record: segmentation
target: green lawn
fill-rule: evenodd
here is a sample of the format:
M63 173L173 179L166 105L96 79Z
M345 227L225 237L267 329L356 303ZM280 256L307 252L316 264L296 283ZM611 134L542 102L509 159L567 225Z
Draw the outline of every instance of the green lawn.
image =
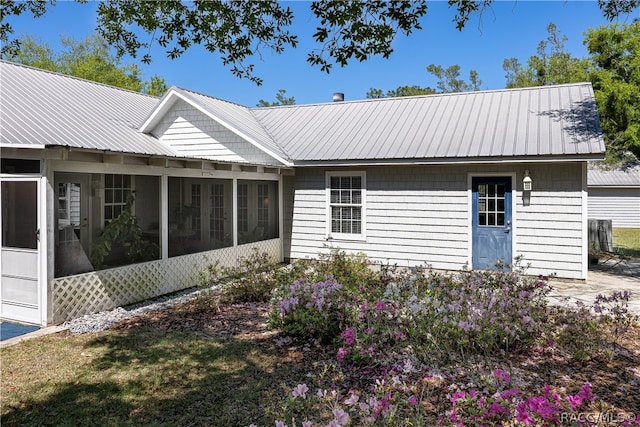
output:
M635 382L640 350L637 338L640 333L632 315L608 316L625 303L617 297L596 316L586 308L571 310L545 304L548 288L544 279L507 272L469 272L453 275L383 269L374 274L363 258L336 254L328 266L341 280L299 282L293 277L315 277L307 264L265 272L257 268L218 292L205 293L186 303L123 321L108 331L80 336L64 332L24 341L0 350L1 426L146 426L273 426L276 420L286 420L288 426L300 426L304 418L316 419L315 427L350 414L352 426L361 425L376 413L376 425L437 425L438 419L454 410L471 417L493 398L511 408L502 412L502 425L511 425L519 404L547 396L547 383L557 394L555 414L573 411L568 397L583 389L589 380L598 400L578 410L590 413L633 414L640 405L640 395L620 386ZM465 406L466 400L451 400L451 392L474 386L479 389L478 406ZM267 313L281 313L282 329L298 333L299 340L283 339L278 329L268 328ZM287 283L272 294L277 302L270 308L263 295L255 300L257 288L270 295L274 284ZM348 322L329 340L318 339L342 318ZM477 334L455 316L477 322ZM287 311L298 299L315 303ZM506 329L520 331L517 340L507 339ZM486 310L501 300L501 310ZM504 400L498 389L513 392ZM369 404L355 406L355 397ZM446 310L447 316L433 315L438 310ZM638 238L627 240L638 249ZM298 391L308 386L308 397ZM317 263L316 271L326 267Z
M280 398L278 385L287 379L300 380L304 378L296 362L282 353L285 349L264 347L255 342L234 337L218 339L196 332L133 328L128 330L86 335L57 334L24 342L2 350L2 426L78 425L95 425L110 426L133 425L197 425L224 426L247 425L250 421L262 425L272 425L273 421L264 410Z
M620 252L633 257L640 257L640 228L613 228L613 245L617 252Z

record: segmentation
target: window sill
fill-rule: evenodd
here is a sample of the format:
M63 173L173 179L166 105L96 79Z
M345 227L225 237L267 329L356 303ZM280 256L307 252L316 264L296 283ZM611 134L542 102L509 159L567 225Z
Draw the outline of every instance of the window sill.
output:
M366 241L366 235L344 234L333 234L325 236L325 241L354 242L362 242Z

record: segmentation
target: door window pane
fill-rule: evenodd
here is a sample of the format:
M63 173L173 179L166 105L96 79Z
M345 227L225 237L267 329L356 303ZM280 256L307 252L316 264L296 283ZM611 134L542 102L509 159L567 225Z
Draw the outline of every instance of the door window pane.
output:
M27 249L37 249L37 182L31 181L8 181L2 183L2 245L6 247L22 248Z
M478 200L477 204L478 212L478 226L505 226L505 198L506 186L503 184L486 183L477 185Z

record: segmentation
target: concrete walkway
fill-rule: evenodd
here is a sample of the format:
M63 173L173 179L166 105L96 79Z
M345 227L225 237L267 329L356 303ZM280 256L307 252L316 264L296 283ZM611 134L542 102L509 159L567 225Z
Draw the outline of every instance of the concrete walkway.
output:
M615 292L629 291L632 295L628 305L629 311L640 316L640 260L626 260L624 264L615 265L611 260L603 264L591 266L588 275L587 282L581 281L550 280L550 284L555 288L549 298L551 303L574 306L577 299L590 306L599 294L609 295Z
M67 329L61 326L48 326L50 327L41 328L23 335L16 336L0 342L0 348L8 347L18 343L24 340L35 338L46 335L62 331Z

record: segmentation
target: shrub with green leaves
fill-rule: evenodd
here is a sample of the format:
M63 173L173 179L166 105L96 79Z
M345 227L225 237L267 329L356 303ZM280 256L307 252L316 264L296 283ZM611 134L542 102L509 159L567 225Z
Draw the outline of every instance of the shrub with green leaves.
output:
M384 287L381 283L380 276L371 266L366 257L363 253L350 254L336 248L331 248L330 252L319 256L318 262L313 263L313 267L316 280L320 280L327 279L331 277L344 286L345 289L351 292L364 293L380 293L384 291Z
M303 280L298 280L291 284L281 286L275 290L271 302L271 309L269 319L272 327L281 329L285 334L304 339L317 339L323 342L328 342L338 336L345 314L347 303L343 286L333 279L328 279L314 283Z
M273 289L280 284L280 280L288 280L289 276L282 273L277 262L270 257L266 252L261 252L255 247L249 256L239 258L235 266L222 268L218 262L209 265L200 272L199 283L201 287L208 287L214 284L223 284L224 288L222 298L224 302L232 303L243 302L269 302Z

